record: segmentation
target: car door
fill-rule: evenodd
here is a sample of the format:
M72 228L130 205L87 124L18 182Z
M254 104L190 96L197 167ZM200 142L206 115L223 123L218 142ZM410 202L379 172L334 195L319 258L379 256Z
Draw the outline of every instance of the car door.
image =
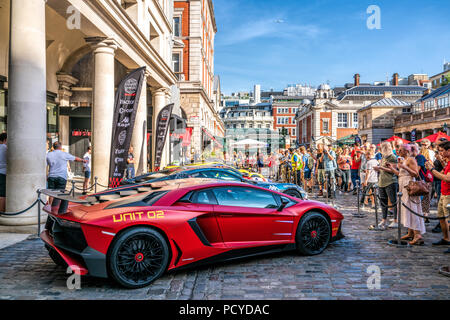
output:
M278 212L280 204L280 198L272 192L250 187L221 187L213 188L212 191L216 199L217 203L214 208L217 218L224 243L228 246L235 247L250 245L265 245L281 243L285 243L291 240L292 236L293 222L293 214L287 209Z
M215 212L213 206L216 202L214 197L209 189L203 189L191 192L176 202L174 206L178 206L184 210L194 211L200 213L197 217L188 221L189 224L203 244L209 246L222 246L223 242Z

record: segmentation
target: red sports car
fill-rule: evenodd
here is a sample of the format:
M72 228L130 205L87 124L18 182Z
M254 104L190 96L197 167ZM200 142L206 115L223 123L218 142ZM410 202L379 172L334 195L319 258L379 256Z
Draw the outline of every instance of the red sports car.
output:
M329 243L343 237L341 230L343 216L335 209L319 202L303 201L285 194L246 184L207 179L187 179L152 183L148 187L136 186L135 190L117 190L117 194L97 195L83 199L72 198L66 194L45 190L45 194L54 197L53 204L43 207L49 214L45 229L40 235L56 264L69 265L78 274L112 278L125 287L136 288L147 286L166 271L207 263L233 259L278 251L295 250L304 255L313 255L321 253Z

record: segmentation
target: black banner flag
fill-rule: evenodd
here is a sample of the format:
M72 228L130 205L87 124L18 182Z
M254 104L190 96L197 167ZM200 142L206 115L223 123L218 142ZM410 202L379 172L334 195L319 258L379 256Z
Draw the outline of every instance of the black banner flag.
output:
M109 183L110 188L118 186L122 180L127 166L127 159L137 110L146 68L142 67L131 72L121 81L117 89L115 99L115 103L113 123L113 130L111 148Z
M169 104L162 109L158 116L156 124L156 130L153 131L156 132L156 136L155 145L156 145L155 152L155 171L158 171L160 169L162 154L167 136L167 132L169 128L170 120L174 104Z

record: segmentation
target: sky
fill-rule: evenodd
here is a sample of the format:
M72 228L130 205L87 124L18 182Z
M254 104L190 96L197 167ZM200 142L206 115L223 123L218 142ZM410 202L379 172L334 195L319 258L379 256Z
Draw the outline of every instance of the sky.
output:
M360 73L362 83L385 81L397 72L402 78L414 73L426 73L430 76L442 72L444 59L450 62L450 31L449 24L450 0L300 0L213 0L218 31L215 40L215 74L220 75L222 92L228 94L238 91L253 91L253 84L260 84L263 90L283 90L287 84L301 83L317 86L324 82L336 87L352 81L355 73ZM377 5L380 11L380 29L368 29L367 20L373 25L374 11L367 12L370 5Z

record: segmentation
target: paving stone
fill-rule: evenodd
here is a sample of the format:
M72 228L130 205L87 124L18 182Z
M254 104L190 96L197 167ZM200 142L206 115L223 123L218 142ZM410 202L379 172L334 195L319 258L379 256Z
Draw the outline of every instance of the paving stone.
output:
M387 245L387 240L396 238L397 230L378 232L369 231L368 226L374 223L374 213L365 212L365 218L353 218L352 213L356 212L356 198L351 195L343 195L335 202L345 217L343 229L346 238L332 244L320 255L309 257L298 255L293 252L251 258L218 264L182 272L170 272L146 288L135 290L123 289L111 280L88 277L81 277L81 290L69 290L66 285L66 281L70 274L53 263L39 238L28 239L0 249L0 299L51 299L55 300L78 299L181 299L228 299L232 300L255 299L324 299L348 300L353 299L426 299L448 299L450 295L450 278L440 275L438 271L441 266L450 264L449 256L443 254L444 248L431 246L431 243L440 239L440 235L431 233L432 225L427 226L428 231L425 235L425 246L402 249ZM372 265L379 267L381 272L380 289L368 290L367 281L371 274L367 273L367 268Z

